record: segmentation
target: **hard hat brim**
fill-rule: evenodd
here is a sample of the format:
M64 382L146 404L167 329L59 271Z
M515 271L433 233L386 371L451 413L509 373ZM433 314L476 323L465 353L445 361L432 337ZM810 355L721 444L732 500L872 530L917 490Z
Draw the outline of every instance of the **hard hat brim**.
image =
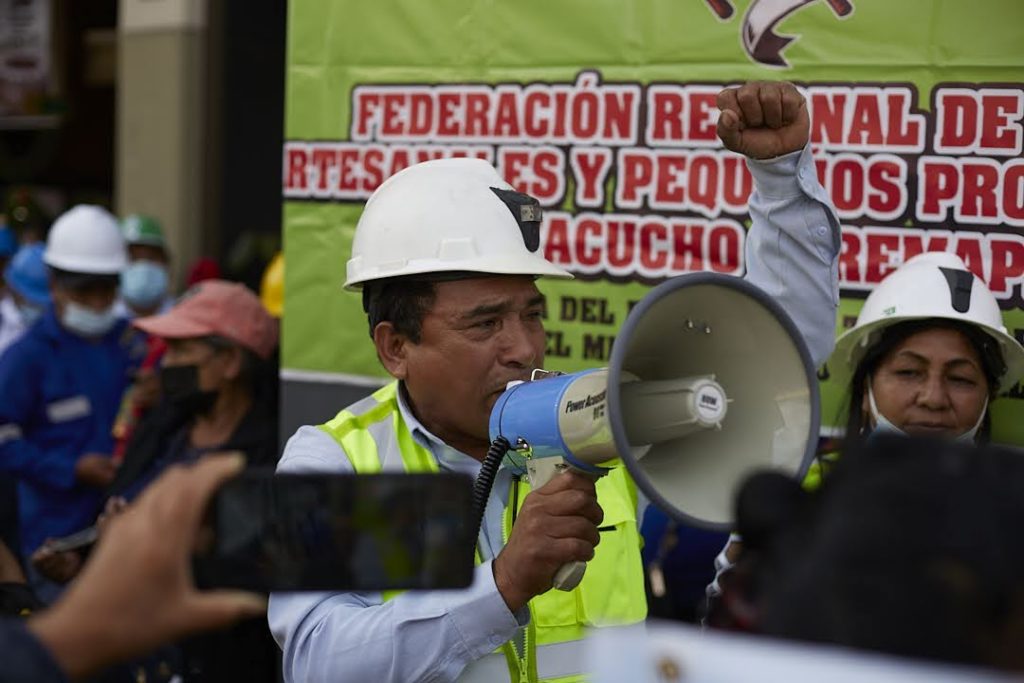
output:
M160 248L166 251L167 244L163 239L152 237L141 237L134 239L126 239L126 246L148 246Z
M572 274L541 257L532 254L526 260L521 256L505 259L478 259L440 262L435 259L425 259L421 261L396 262L390 267L384 266L371 269L363 269L344 283L344 289L351 291L359 291L368 282L399 277L406 278L414 278L419 275L442 274L448 272L480 273L484 275L518 275L567 280L575 278ZM353 258L349 263L349 272L360 270Z
M58 268L50 270L54 276L62 286L72 289L79 289L94 286L110 286L117 288L120 284L120 275L117 273L93 273L70 271L66 271Z
M44 255L44 263L53 268L69 273L102 276L118 276L127 266L127 260L116 255L112 257L105 263L98 263L94 260L88 259L77 259L64 256L55 256L47 251Z
M948 320L975 327L989 336L998 344L1007 370L999 380L997 393L1003 393L1013 387L1024 375L1024 348L1015 338L1003 331L978 322L954 318L948 318L933 316L893 316L848 330L837 339L834 349L827 363L830 379L838 384L845 390L852 380L857 367L863 358L868 348L877 342L877 335L887 328L899 323L917 320Z

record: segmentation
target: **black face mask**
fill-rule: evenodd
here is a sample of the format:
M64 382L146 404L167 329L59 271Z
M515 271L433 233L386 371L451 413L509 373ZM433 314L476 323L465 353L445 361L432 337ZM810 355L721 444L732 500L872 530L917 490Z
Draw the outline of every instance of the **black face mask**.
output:
M199 365L185 365L183 366L163 366L160 371L161 389L166 400L188 416L201 415L208 413L212 408L218 395L217 391L204 391L199 388Z

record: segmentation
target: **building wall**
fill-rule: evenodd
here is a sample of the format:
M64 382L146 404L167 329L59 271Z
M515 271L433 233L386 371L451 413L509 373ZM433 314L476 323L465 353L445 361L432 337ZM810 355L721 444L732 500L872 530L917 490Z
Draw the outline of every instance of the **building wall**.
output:
M119 52L117 105L116 210L118 214L143 213L159 217L166 232L172 257L172 268L182 282L185 267L203 252L203 192L207 176L205 160L205 102L204 79L206 32L202 26L177 26L137 28L122 23L118 41Z

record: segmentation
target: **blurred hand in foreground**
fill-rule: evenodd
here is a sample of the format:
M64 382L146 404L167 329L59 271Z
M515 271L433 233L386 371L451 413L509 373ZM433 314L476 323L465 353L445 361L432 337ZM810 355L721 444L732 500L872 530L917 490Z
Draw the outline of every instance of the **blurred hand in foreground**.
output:
M206 505L218 487L242 470L245 460L239 455L209 455L193 466L173 466L124 511L112 518L80 576L51 609L31 619L28 626L71 679L80 679L117 661L135 657L189 633L221 627L265 611L265 598L251 593L223 590L199 592L194 585L190 560Z

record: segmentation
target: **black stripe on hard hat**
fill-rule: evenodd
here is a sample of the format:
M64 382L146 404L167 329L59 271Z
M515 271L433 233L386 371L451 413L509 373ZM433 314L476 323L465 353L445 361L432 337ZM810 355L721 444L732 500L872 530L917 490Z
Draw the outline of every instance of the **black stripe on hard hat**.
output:
M526 247L531 252L536 252L540 243L540 228L543 212L537 199L529 195L511 190L490 187L497 197L508 207L519 227Z
M959 313L967 313L970 309L971 295L973 286L974 276L970 271L938 267L946 278L950 291L952 309Z

